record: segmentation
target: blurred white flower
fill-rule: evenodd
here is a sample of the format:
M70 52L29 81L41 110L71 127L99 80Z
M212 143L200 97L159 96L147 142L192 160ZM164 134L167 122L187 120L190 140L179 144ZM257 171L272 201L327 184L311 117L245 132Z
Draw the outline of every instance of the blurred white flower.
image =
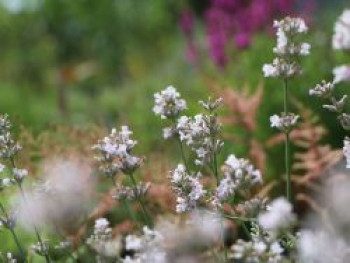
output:
M342 66L338 66L333 69L334 81L334 83L338 83L344 81L350 81L350 66L348 65L340 65Z
M26 169L22 169L14 168L12 169L13 175L15 180L19 182L23 182L21 181L28 175L28 171Z
M267 208L268 211L261 213L258 217L258 221L262 228L270 233L278 233L282 229L288 228L296 219L296 217L292 211L292 205L283 197L279 197L281 198L276 199L271 202Z
M337 50L349 50L350 48L350 9L345 9L336 22L334 28L334 32L332 42L333 48Z
M298 262L305 263L347 263L350 255L350 247L341 239L335 236L324 231L319 231L303 230L300 232L300 236L298 240L298 246L299 258Z
M82 214L86 213L88 208L87 204L91 202L92 194L94 183L90 175L91 171L90 163L72 157L70 158L55 158L45 162L42 169L42 181L35 186L33 190L26 189L26 201L20 201L19 206L19 215L20 221L25 227L32 228L33 222L38 226L44 225L50 227L50 226L71 228L75 226Z
M0 173L3 172L6 167L6 166L0 163Z

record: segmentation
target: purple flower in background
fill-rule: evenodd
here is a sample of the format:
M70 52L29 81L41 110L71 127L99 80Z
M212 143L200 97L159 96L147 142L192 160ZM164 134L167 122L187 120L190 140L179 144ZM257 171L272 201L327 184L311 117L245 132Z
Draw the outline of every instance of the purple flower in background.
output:
M313 8L314 0L307 1L307 3L296 0L210 0L210 5L204 14L204 18L207 38L207 42L211 58L217 66L224 68L228 61L228 51L232 48L244 49L250 47L253 35L271 25L273 20L282 16L293 14L297 6L302 11L297 13L307 14L311 12ZM194 23L192 13L186 9L181 15L180 20L180 26L185 36L189 51L197 56L197 50L193 41L193 29Z
M197 59L197 49L195 44L194 43L194 35L193 37L194 29L194 18L192 13L191 10L187 9L181 13L179 22L180 28L184 35L186 40L187 47L186 56L189 61L194 64L196 63Z

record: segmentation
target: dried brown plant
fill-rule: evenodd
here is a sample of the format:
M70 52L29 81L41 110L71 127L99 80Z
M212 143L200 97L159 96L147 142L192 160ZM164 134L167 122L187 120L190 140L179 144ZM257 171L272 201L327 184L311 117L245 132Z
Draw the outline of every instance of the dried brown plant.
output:
M327 170L333 166L341 160L342 156L341 150L333 150L329 144L322 144L322 140L327 132L323 125L319 123L319 118L313 114L313 112L295 99L292 103L296 106L301 117L301 121L297 128L291 132L291 138L294 144L297 148L293 156L292 175L292 180L295 185L296 196L296 200L301 201L309 205L315 203L311 198L310 192L320 192L323 188L322 184L325 180L327 175ZM283 142L284 140L284 134L280 134L273 137L267 142L267 146L270 147ZM312 209L315 206L311 206Z
M227 86L223 88L218 84L214 82L211 82L210 87L218 96L223 98L223 100L229 112L230 113L220 119L223 124L235 126L245 129L244 137L234 134L223 133L227 139L232 139L237 143L242 143L248 147L249 155L250 158L259 169L263 172L266 170L266 156L264 148L261 142L256 139L254 135L257 125L257 113L262 101L263 93L263 84L259 83L254 93L249 94L250 88L249 86L244 87L243 90L238 90Z

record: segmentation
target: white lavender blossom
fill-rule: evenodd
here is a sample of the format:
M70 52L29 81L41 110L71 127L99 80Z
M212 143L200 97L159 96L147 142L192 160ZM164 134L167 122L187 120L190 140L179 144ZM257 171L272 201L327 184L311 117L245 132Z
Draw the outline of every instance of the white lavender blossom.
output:
M292 113L290 113L286 115L282 114L281 116L276 115L276 114L270 117L270 119L271 127L275 127L281 131L284 132L288 132L296 125L297 121L299 118L299 116Z
M113 239L112 234L112 230L107 219L103 218L100 218L95 221L94 230L93 234L89 238L86 243L91 247L97 252L99 257L106 257L115 258L119 255L121 248L121 241L119 238Z
M180 113L187 108L186 103L186 101L182 99L180 95L177 91L173 86L168 86L166 89L158 93L154 93L155 105L153 108L153 112L157 115L161 116L162 119L168 119L166 118L172 119L177 118Z
M128 256L122 260L123 263L134 263L138 262L143 263L141 262L150 263L167 263L167 256L162 244L163 240L163 236L157 230L152 230L145 226L143 229L143 235L141 236L130 235L126 236L125 241L125 246L126 250L133 251L133 256Z
M0 158L3 158L8 159L12 158L21 150L21 146L16 142L14 140L12 137L11 132L11 124L8 119L8 115L1 115L0 118Z
M241 158L237 158L235 155L231 154L227 159L222 169L223 170L224 178L220 182L218 186L212 203L215 205L220 205L221 202L233 196L236 190L243 189L243 188L247 189L253 187L262 183L262 177L260 171L254 168L254 167L248 160Z
M346 242L341 238L332 234L325 232L324 230L320 231L302 230L299 236L298 241L298 262L303 263L330 263L328 262L343 263L347 262L350 255L350 248Z
M14 229L17 223L18 216L18 212L16 211L10 211L12 212L5 214L7 215L0 216L0 221L3 227L7 228L8 229Z
M283 257L284 250L281 245L279 240L272 237L257 226L258 225L253 224L251 233L251 237L252 237L250 241L245 241L240 239L232 246L230 252L229 257L235 261L242 262L246 262L257 263L261 262L276 263L283 262L284 256Z
M340 123L345 130L350 130L350 114L345 113L341 113L338 117L338 118L340 122Z
M243 214L244 212L244 216L248 218L256 218L258 214L262 211L265 211L267 207L267 199L265 198L254 197L252 199L244 201L243 203L238 205L238 209L237 210L242 211Z
M8 187L15 182L13 179L5 178L1 179L0 177L0 191L3 190Z
M345 9L338 19L335 24L334 28L334 32L332 41L333 49L338 50L349 50L350 48L350 9Z
M31 246L31 249L37 254L41 256L43 256L48 255L49 251L49 242L45 241L41 242L39 242Z
M343 151L346 161L346 168L349 168L350 170L350 140L347 136L344 140L344 144Z
M277 42L276 47L274 47L273 51L278 57L274 59L272 64L265 64L263 67L263 72L265 77L275 77L290 78L297 75L301 74L302 71L298 61L297 57L302 56L308 55L311 47L309 43L302 42L302 43L295 41L296 36L307 32L308 29L303 19L287 17L280 21L274 21L274 27L277 28L276 37L277 35Z
M204 195L206 191L203 188L203 186L200 181L201 173L193 174L188 174L184 165L179 164L175 170L171 174L171 181L173 190L177 193L177 201L176 212L181 213L186 211L190 211L197 207L197 205L200 200Z
M303 55L309 54L310 44L306 43L302 43L300 44L293 42L291 38L299 34L306 33L308 29L303 19L299 18L293 18L287 17L280 21L274 21L274 27L278 29L276 33L277 37L277 44L273 51L276 54L280 56Z
M325 98L330 98L335 88L335 86L333 82L327 82L323 80L320 84L317 84L315 88L309 90L309 95L311 96L315 96Z
M350 81L350 66L348 65L340 65L342 66L338 66L333 69L334 81L334 83L338 83L344 81Z
M109 226L109 222L107 219L103 218L98 218L95 222L93 235L88 239L87 243L89 244L100 241L107 240L111 238L112 230Z
M0 173L3 172L6 167L6 166L0 163Z
M3 262L10 263L17 263L17 261L10 252L7 252L6 255L5 259L4 259L5 261Z
M272 63L273 64L265 64L263 65L263 69L264 77L279 77L288 78L292 77L301 73L301 69L300 67L296 62L292 62L288 63L285 59L281 58L275 58Z
M112 129L110 135L99 141L98 144L94 145L93 148L95 150L100 154L97 159L101 164L100 168L103 173L108 176L114 176L120 171L126 174L131 174L142 164L143 160L142 158L131 155L131 151L138 142L132 139L131 140L132 130L131 132L127 126L122 126L120 130Z
M140 183L135 187L121 186L117 186L116 188L116 192L113 198L119 201L128 200L137 200L138 198L142 198L147 195L147 193L151 185L149 182L147 183Z
M261 213L258 218L259 223L263 229L270 233L277 234L281 230L285 229L291 226L295 222L296 218L292 211L292 206L284 197L280 197L280 198L273 200L269 205L266 212Z
M333 97L331 97L331 100L332 104L330 105L323 105L323 109L324 108L330 111L338 113L342 113L347 99L347 95L345 95L339 100L337 100Z
M28 175L28 171L25 169L13 168L12 170L13 176L16 181L20 183L23 181L24 177L26 177Z
M177 129L179 133L180 140L184 142L196 153L197 159L195 160L195 164L200 165L211 162L215 153L216 153L223 147L223 142L215 136L220 132L221 126L217 122L217 118L213 115L199 114L191 118L192 117L183 116L178 119L177 125Z

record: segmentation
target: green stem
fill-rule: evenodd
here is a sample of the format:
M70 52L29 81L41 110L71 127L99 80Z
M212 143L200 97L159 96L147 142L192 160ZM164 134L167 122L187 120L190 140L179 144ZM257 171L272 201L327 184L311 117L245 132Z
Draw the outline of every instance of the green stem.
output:
M126 211L134 222L136 223L139 228L140 226L136 217L134 213L131 208L130 208L127 200L122 200L121 202L123 205ZM115 176L112 176L111 178L114 186L117 190L117 183L115 179Z
M213 170L215 177L216 181L216 185L219 186L220 183L218 173L218 167L216 149L216 137L214 132L211 132L212 136L211 135L213 150L213 157L212 155L213 161ZM224 251L224 261L225 263L228 262L227 249L226 245L225 244L225 233L224 222L224 218L222 218L221 223L221 234L222 244Z
M134 221L138 228L142 228L141 227L136 217L134 212L133 211L130 207L129 202L126 200L122 201L122 202L126 211L130 216L133 221Z
M18 249L20 252L25 263L26 262L27 262L26 258L26 254L20 243L20 242L13 228L11 227L7 228L9 229ZM4 215L7 221L9 217L4 207L0 201L0 209Z
M289 132L288 130L285 134L285 161L286 181L286 196L289 202L292 202L292 194L291 183L290 164L290 141ZM284 111L285 117L288 113L288 80L284 78Z
M185 166L187 171L188 171L188 166L187 159L185 155L182 142L179 136L180 135L175 136L177 137L177 139L179 146L182 160L183 160Z
M140 197L137 192L137 184L135 179L132 173L128 176L130 176L132 183L134 187L134 193L136 198L139 203L142 210L147 223L150 227L153 227L153 223L151 218L146 209L142 199Z

